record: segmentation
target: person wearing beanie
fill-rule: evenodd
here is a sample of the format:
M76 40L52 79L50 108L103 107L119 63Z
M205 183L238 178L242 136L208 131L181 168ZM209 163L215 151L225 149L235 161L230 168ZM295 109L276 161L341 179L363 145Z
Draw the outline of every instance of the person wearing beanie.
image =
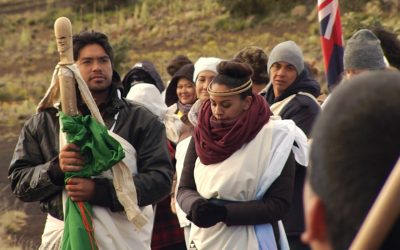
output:
M252 88L254 93L262 93L267 84L269 80L268 71L268 57L266 53L261 48L254 46L248 46L239 51L239 52L233 57L241 62L247 63L251 66L253 70L253 74L251 78L253 83Z
M191 155L193 152L189 146L194 145L194 141L192 137L193 129L197 124L198 114L203 102L209 98L207 87L217 74L217 66L221 61L221 59L214 57L200 57L191 69L190 66L185 66L175 74L170 83L171 87L166 95L166 102L171 103L177 99L173 93L175 82L175 80L178 86L178 80L183 82L186 78L192 74L190 78L195 84L195 92L198 99L191 107L187 115L183 115L178 121L181 126L175 137L177 140L175 147L175 152L174 156L176 161L176 173L174 177L174 180L176 187L172 189L172 201L177 200L175 195L180 179L182 170L186 161L187 154ZM171 203L171 209L175 208L181 226L184 230L186 244L188 249L190 249L189 235L191 224L186 218L186 214L178 205ZM183 113L185 113L187 109L183 109ZM176 91L177 98L179 95ZM166 124L168 134L168 126Z
M199 99L208 99L209 95L207 91L207 87L208 85L213 79L217 73L217 65L221 62L221 58L211 57L201 57L195 62L194 69L193 78L193 82L195 82L197 95Z
M353 34L346 44L343 61L344 67L344 79L349 79L356 75L358 75L365 72L379 70L384 70L388 68L388 65L385 61L384 53L381 47L380 41L375 34L371 31L367 29L361 29ZM321 106L323 110L327 104L330 100L330 94Z
M212 57L200 57L195 63L194 65L193 82L195 82L196 88L196 94L198 99L191 109L188 115L189 121L195 126L197 123L197 116L202 102L209 99L209 95L207 89L207 87L217 74L217 65L222 61L220 58Z
M348 79L355 75L365 71L377 70L381 70L387 68L387 64L385 62L383 50L382 50L380 41L373 32L367 29L361 29L352 35L352 36L347 42L344 52L344 57L343 59L345 75Z
M314 121L321 109L317 100L320 93L320 87L317 81L311 77L305 67L302 51L298 45L292 41L285 41L275 46L269 54L268 66L270 81L266 88L266 92L265 96L274 115L279 115L283 119L290 119L309 137L312 126ZM292 198L292 205L288 213L283 220L289 243L291 249L309 249L309 247L302 243L300 239L300 234L304 231L303 208L302 200L303 198L303 188L306 170L306 166L296 163L295 180L294 192Z
M187 56L183 55L179 55L171 59L166 68L167 71L170 76L173 77L178 70L183 66L187 64L193 64L192 62Z
M400 72L374 71L364 73L347 80L335 88L331 100L316 121L312 133L313 141L311 147L310 158L311 166L308 170L305 188L305 212L306 230L302 237L303 241L309 243L313 250L334 249L362 249L350 247L360 228L389 175L393 171L400 154L400 111ZM378 225L390 224L390 229L384 230L377 226L376 230L387 233L374 238L382 239L382 245L374 245L368 249L379 249L383 250L400 249L400 217L381 216L392 218L391 224L387 222L382 222ZM386 207L385 211L394 211L396 207Z

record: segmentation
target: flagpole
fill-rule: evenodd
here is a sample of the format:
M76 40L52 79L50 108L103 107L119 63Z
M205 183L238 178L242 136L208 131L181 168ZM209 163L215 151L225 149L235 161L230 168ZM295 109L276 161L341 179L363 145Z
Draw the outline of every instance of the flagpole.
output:
M400 157L396 164L372 207L351 246L349 250L372 250L379 249L388 233L399 217L400 213Z
M73 55L72 26L70 20L65 17L60 17L55 21L54 28L57 45L57 49L60 56L60 60L58 64L59 69L58 73L58 77L60 85L60 89L61 109L65 114L73 116L79 114L77 106L76 89L76 85L74 76L71 70L66 66L74 64Z

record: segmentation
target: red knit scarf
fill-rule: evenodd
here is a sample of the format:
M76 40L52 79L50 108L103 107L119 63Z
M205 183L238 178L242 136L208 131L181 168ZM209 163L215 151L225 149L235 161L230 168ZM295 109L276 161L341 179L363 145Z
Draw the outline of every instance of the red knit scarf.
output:
M196 152L198 156L203 164L208 165L220 162L228 158L245 144L251 141L258 133L264 125L268 122L269 118L272 114L266 101L262 96L257 95L253 95L253 99L249 109L243 112L239 117L232 121L228 122L221 122L217 120L212 116L210 100L205 101L202 105L198 119L198 127L197 125L194 132Z

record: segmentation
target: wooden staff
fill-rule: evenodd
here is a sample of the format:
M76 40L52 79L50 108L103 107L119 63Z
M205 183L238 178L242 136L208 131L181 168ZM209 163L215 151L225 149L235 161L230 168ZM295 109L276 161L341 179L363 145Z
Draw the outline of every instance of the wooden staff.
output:
M57 49L60 55L59 68L58 76L60 85L60 90L61 108L64 113L68 115L78 115L79 113L77 106L76 90L76 86L75 79L71 70L65 66L74 64L73 56L72 27L71 23L69 19L65 17L59 17L55 22L54 26L55 34L57 45Z
M379 249L391 229L397 220L400 214L400 157L383 187L379 195L368 214L364 222L352 244L349 250L374 250Z

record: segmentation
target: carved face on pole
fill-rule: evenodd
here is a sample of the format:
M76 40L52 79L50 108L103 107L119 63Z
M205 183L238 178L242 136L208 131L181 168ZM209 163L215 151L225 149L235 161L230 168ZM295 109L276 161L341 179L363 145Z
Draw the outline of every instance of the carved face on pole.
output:
M55 28L55 34L57 46L57 49L59 53L60 57L60 64L72 64L73 62L72 41L72 28L69 19L65 18L66 17L62 17L57 19L54 26Z
M70 37L60 34L60 36L56 37L57 44L57 48L59 52L59 53L63 53L72 47L70 43L71 37Z

